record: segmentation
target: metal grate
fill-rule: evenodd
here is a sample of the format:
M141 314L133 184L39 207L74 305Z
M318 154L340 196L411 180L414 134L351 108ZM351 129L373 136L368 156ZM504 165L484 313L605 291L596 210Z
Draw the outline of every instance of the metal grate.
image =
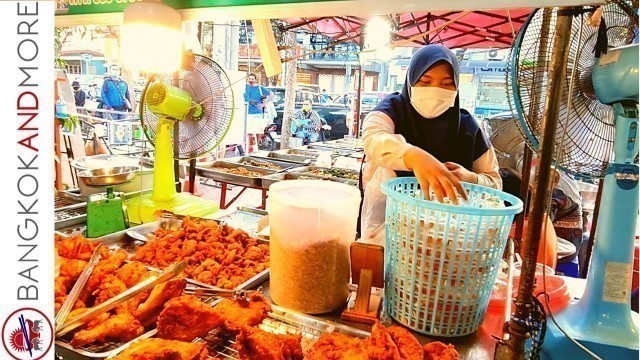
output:
M54 214L54 222L59 222L71 219L80 217L86 215L86 205L81 207L66 209L56 210Z
M274 311L270 312L267 318L257 327L260 329L270 333L284 335L295 335L300 334L302 337L301 343L303 351L307 351L310 346L321 336L328 333L337 332L345 333L347 335L358 337L367 337L370 333L339 325L334 325L303 315L290 313L280 308L274 307ZM214 358L231 359L238 360L238 351L234 348L235 342L230 340L222 341L218 338L213 338L207 337L207 342L210 353Z
M68 196L66 196L57 192L55 194L54 203L54 207L56 210L61 208L78 204L84 202L83 200L78 199L74 199Z

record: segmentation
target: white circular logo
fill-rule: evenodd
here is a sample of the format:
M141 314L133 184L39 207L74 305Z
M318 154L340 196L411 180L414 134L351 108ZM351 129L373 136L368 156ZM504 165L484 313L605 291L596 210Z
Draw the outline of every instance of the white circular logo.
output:
M2 339L5 350L15 359L20 360L36 360L41 359L50 351L53 341L53 329L50 320L39 310L32 308L23 308L15 311L5 320L2 330Z

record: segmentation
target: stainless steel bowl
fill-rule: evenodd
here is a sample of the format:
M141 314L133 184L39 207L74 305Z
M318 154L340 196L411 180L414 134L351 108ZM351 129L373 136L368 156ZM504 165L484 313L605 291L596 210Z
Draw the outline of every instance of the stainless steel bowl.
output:
M132 181L140 170L140 166L120 166L118 167L85 170L78 173L78 176L86 186L97 187L114 186L126 183Z

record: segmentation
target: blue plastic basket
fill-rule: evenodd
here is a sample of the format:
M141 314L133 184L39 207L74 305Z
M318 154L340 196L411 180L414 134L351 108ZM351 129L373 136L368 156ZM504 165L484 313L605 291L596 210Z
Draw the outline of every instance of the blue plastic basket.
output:
M403 325L418 332L436 336L462 336L475 332L483 320L512 222L514 216L522 210L523 204L518 198L497 190L473 184L463 183L463 187L468 191L468 202L464 205L453 205L424 200L419 193L419 184L416 178L405 177L390 180L382 184L382 191L387 195L386 210L385 289L385 309L390 316ZM490 208L488 199L509 203L500 208Z

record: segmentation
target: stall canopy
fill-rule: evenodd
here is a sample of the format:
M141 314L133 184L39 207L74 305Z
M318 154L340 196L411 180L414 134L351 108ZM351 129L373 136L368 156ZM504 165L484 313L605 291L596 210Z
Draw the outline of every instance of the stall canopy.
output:
M413 40L404 46L419 46L427 44L439 43L451 48L503 48L511 46L513 39L531 11L530 9L512 9L509 10L474 11L437 31L427 34L431 29L435 29L459 17L462 13L457 11L443 12L417 12L398 15L386 15L393 27L391 41ZM285 18L285 22L289 24L285 29L289 30L302 28L329 36L337 43L346 42L360 42L362 32L370 17L345 16L335 17L303 18ZM419 33L425 35L416 38Z

